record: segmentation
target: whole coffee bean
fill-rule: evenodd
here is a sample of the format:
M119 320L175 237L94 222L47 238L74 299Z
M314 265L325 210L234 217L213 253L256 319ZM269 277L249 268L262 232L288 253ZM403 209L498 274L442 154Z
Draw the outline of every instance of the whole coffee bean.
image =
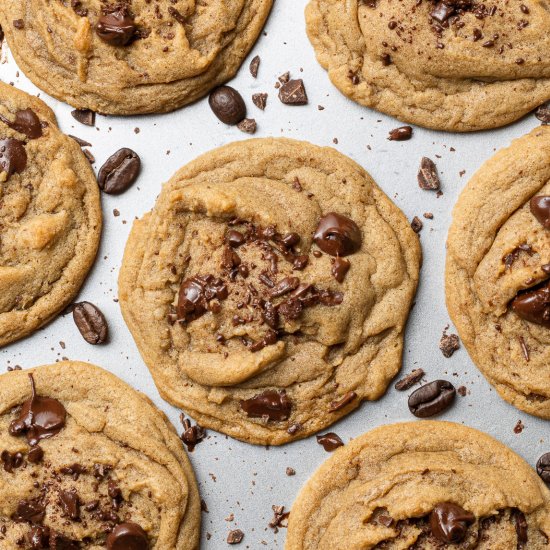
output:
M242 121L246 116L246 107L243 99L239 92L230 86L221 86L212 91L209 97L209 104L212 110L219 120L229 125L235 125Z
M89 343L94 345L103 343L107 340L108 330L107 322L102 312L94 305L88 302L81 302L74 305L73 312L73 318L76 325L84 339Z
M549 452L542 455L537 462L536 467L538 475L542 478L543 481L550 484L550 452Z
M436 380L421 387L411 394L408 401L408 405L411 412L416 416L422 418L430 417L434 415L442 412L448 408L453 402L456 395L456 391L454 387L450 382L443 380Z
M133 150L126 148L122 148L108 158L104 165L100 168L98 179L99 186L106 194L119 194L125 191L132 185L139 175L141 164L140 158Z

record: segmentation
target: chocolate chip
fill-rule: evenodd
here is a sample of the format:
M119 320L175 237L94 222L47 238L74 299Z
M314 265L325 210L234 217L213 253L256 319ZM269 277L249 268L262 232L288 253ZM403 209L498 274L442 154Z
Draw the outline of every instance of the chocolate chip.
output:
M409 126L405 126L390 130L388 140L393 141L403 141L411 139L413 132L413 128Z
M65 425L66 415L66 411L64 407L58 400L47 397L42 397L37 395L33 375L29 374L31 386L31 397L23 403L17 419L12 422L9 427L9 431L10 435L15 436L25 434L31 447L37 445L40 440L46 439L52 437L61 431Z
M299 287L300 281L297 277L286 277L274 286L270 291L270 295L273 297L279 297L285 295Z
M43 450L40 446L36 445L30 448L27 457L28 462L35 464L39 463L43 460L44 452Z
M119 194L127 190L134 183L138 176L141 168L141 164L140 157L133 150L126 148L122 148L109 157L99 171L98 180L99 187L107 194Z
M249 399L240 401L241 408L246 412L247 416L254 418L260 418L264 417L273 421L282 421L289 418L291 411L291 403L284 390L278 391L268 390Z
M436 538L442 542L450 544L456 544L461 542L467 534L468 526L475 522L475 516L454 503L439 503L433 510L430 515L429 521L432 534Z
M295 80L290 80L284 83L279 90L279 98L282 103L288 105L292 105L299 106L308 104L308 99L304 84L302 79L297 79Z
M430 13L430 16L438 22L441 23L445 23L455 12L455 8L448 2L439 1Z
M41 498L33 498L35 499L22 500L18 502L15 513L12 517L15 521L26 522L26 521L39 524L43 521L45 517L46 507Z
M15 173L21 173L26 168L27 162L27 154L25 148L25 144L21 141L11 138L0 139L0 173L6 171L8 178Z
M443 354L446 358L450 358L460 347L460 341L458 335L454 334L449 334L443 333L443 334L440 340L439 347Z
M268 94L266 93L257 93L252 95L252 100L255 106L262 110L265 110L267 104Z
M188 452L193 452L197 444L198 444L206 437L206 433L204 429L200 426L198 424L192 425L190 420L185 418L183 414L180 415L180 420L184 428L184 431L180 437L187 447Z
M51 532L49 539L49 550L79 550L80 546L79 542L72 540L57 532Z
M237 529L229 531L227 538L227 543L233 545L238 544L243 541L244 535L243 530Z
M336 257L333 262L331 270L332 275L339 283L343 282L347 273L350 268L351 264L348 260L344 258Z
M229 125L235 125L242 121L246 116L246 107L243 99L239 92L230 86L221 86L212 91L209 97L209 104L212 110L219 120Z
M408 401L408 405L411 413L420 418L424 418L433 416L442 412L452 405L456 395L456 391L454 387L450 382L443 380L436 380L421 387L411 394Z
M23 19L17 19L13 21L13 25L16 29L21 30L25 28L25 23Z
M168 6L168 12L179 24L184 25L187 23L185 16L182 13L172 6Z
M246 133L250 134L254 134L256 132L257 128L257 124L255 119L252 119L246 118L237 124L237 128L243 132Z
M97 35L105 42L110 45L119 47L124 46L130 43L134 37L136 31L136 27L134 23L134 18L130 15L126 6L117 5L113 10L105 11L99 18L96 28Z
M542 478L543 481L550 484L550 452L549 452L542 455L537 462L536 467L538 475Z
M116 526L107 537L106 544L108 550L149 550L149 543L147 535L140 525L130 522L122 523Z
M80 517L80 501L78 496L75 490L69 491L61 491L59 494L59 500L64 516L74 521L78 520Z
M332 432L322 435L316 435L317 443L323 446L324 450L328 452L332 452L338 448L344 445L344 444L340 437L336 434Z
M4 471L8 473L12 473L14 469L18 468L24 464L24 458L21 452L10 453L9 451L5 450L0 454L0 459L2 462Z
M240 246L246 242L245 236L240 232L236 230L229 230L225 238L226 243L232 248L236 248Z
M395 384L395 389L399 391L404 391L410 388L421 380L425 373L423 369L419 368L413 370L413 371Z
M95 112L88 109L77 109L70 112L73 118L79 122L84 125L91 126L95 126Z
M259 68L261 61L260 57L259 56L255 56L252 60L249 66L249 68L251 75L255 78L257 77Z
M361 246L362 238L360 229L354 221L342 215L332 212L330 212L321 218L318 225L313 238L318 247L324 252L333 256L345 256L355 253Z
M418 216L415 216L412 221L411 223L411 227L415 233L419 233L421 231L423 227L423 223Z
M73 312L73 319L78 329L85 340L89 343L93 345L105 343L108 335L108 324L102 312L92 303L84 301L74 305Z
M541 325L546 327L550 327L550 280L540 286L530 290L519 293L511 303L512 310L521 318L529 322Z
M518 509L514 509L512 515L514 521L516 533L518 541L518 545L525 545L528 541L528 525L524 513Z
M417 177L420 188L424 190L434 190L436 191L440 189L440 181L435 163L430 159L426 157L422 157L421 163Z
M531 212L536 219L540 222L545 229L550 229L550 195L542 195L534 197L530 200L530 208Z
M17 111L15 115L15 119L13 122L0 115L0 120L8 126L18 132L26 135L30 139L36 139L42 137L42 126L38 117L32 109L28 108L28 109Z
M350 391L343 396L339 399L330 403L329 408L329 412L334 412L338 411L342 409L355 400L357 396L356 392Z
M535 112L535 114L536 118L540 120L543 124L549 124L550 122L550 103L545 103L537 108Z

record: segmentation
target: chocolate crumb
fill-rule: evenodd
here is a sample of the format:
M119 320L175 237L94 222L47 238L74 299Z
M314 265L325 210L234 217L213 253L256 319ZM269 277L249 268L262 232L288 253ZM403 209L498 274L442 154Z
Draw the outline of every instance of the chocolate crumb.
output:
M399 391L403 391L407 390L416 384L420 382L425 373L425 371L421 368L417 368L419 369L414 369L411 373L407 375L396 383L394 387Z
M235 529L237 530L233 530L229 531L227 538L227 543L232 545L241 543L243 541L244 535L243 531L239 529Z
M443 354L446 358L450 358L460 347L460 341L458 335L454 334L447 335L445 330L440 340L439 347Z
M252 60L249 66L249 68L251 75L255 78L257 78L259 68L261 61L260 57L257 54Z

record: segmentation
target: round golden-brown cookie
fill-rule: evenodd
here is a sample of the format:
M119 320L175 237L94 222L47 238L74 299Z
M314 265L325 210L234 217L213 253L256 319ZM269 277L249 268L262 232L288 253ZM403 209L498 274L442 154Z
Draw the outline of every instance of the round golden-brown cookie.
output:
M396 117L401 120L431 128L454 131L469 131L498 127L514 121L550 98L550 14L547 4L541 0L527 0L523 3L495 0L490 3L474 0L417 1L367 0L310 0L306 10L307 31L321 65L328 70L331 81L348 97L360 103Z
M17 541L24 540L23 548L104 549L131 548L157 550L195 550L199 547L200 524L200 499L192 468L180 440L164 415L142 394L134 390L110 373L87 363L62 362L25 371L14 371L0 376L0 450L2 473L0 477L0 547L19 548Z
M499 152L482 166L465 188L453 210L453 221L449 232L446 268L446 296L449 313L473 361L504 398L518 408L540 417L550 419L550 126L541 126Z
M361 401L379 398L400 368L405 324L417 285L421 254L418 240L404 216L358 164L332 149L286 139L261 139L235 143L207 153L182 169L165 185L152 211L134 223L126 248L119 279L119 296L123 315L163 397L187 411L203 425L255 444L279 444L306 436L327 426L357 407Z
M71 301L77 293L94 261L99 244L101 229L101 209L98 186L90 164L75 141L60 132L53 112L40 100L0 82L0 234L0 345L4 345L27 335L49 321Z
M233 77L256 40L268 16L273 0L248 0L199 2L195 0L124 0L120 1L86 0L67 2L44 0L3 0L0 4L0 22L18 66L39 87L51 95L80 109L90 109L101 113L122 115L171 111L204 96L213 88Z
M291 511L285 550L324 550L371 549L398 550L474 549L478 550L547 549L550 536L550 492L532 468L503 444L476 430L448 422L424 421L383 426L359 437L338 450L314 474L299 494Z

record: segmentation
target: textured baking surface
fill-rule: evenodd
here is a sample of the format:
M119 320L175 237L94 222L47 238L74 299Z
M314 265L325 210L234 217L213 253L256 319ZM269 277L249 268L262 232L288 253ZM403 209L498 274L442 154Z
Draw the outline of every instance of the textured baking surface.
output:
M257 38L270 11L272 0L243 0L203 2L192 0L134 0L131 4L134 23L142 37L124 46L114 46L101 40L94 30L106 4L100 0L82 0L74 7L72 3L46 0L4 0L0 6L0 22L21 68L30 79L45 91L77 108L112 114L131 114L170 111L196 100L233 76ZM12 21L22 21L22 25L14 26Z
M131 388L109 373L90 364L77 362L62 362L37 368L32 371L37 397L57 399L67 411L65 427L57 434L39 442L45 457L37 464L27 462L24 468L14 468L12 472L3 472L0 482L0 525L4 526L1 548L17 548L16 541L29 532L29 526L24 522L11 521L20 501L45 497L46 514L42 524L75 541L88 540L86 548L93 550L105 547L105 518L99 518L96 510L112 513L141 526L148 535L151 549L197 550L200 525L200 499L193 471L180 440L164 415L157 410L146 397ZM17 417L17 407L31 396L31 386L27 372L15 371L1 375L0 383L0 449L13 454L19 452L26 455L29 449L25 436L13 436L8 433L9 426ZM57 502L62 495L75 491L81 503L80 521L69 521ZM113 510L110 503L113 485L121 491L122 498ZM70 468L75 472L75 464L80 468L78 476L63 473L63 469ZM88 510L85 505L99 500L98 509Z
M383 548L389 550L416 548L431 550L442 548L512 549L521 546L516 527L516 515L521 512L527 525L527 549L536 550L547 548L550 535L550 491L528 464L501 444L481 432L452 423L426 421L421 424L396 424L374 430L338 450L313 476L297 498L291 516L286 550L373 549ZM475 516L461 544L445 545L433 537L425 519L438 504L452 502ZM390 526L377 519L385 516L394 520Z
M550 232L530 213L529 202L533 196L550 194L550 127L542 126L514 142L485 163L473 177L461 195L453 211L453 221L449 234L446 273L447 300L449 311L462 339L476 363L505 399L521 409L550 420L550 332L547 327L523 320L507 306L520 291L533 287L549 279L540 266L550 263Z
M534 466L540 455L550 450L547 421L530 416L504 401L471 361L464 346L447 360L438 348L441 333L450 320L445 304L444 282L445 246L453 206L467 181L496 151L541 124L531 115L507 128L476 134L446 134L415 127L412 140L400 143L387 141L388 132L401 124L395 119L351 102L335 89L318 63L304 29L304 2L276 0L263 35L231 84L243 94L250 116L258 121L257 137L285 136L335 148L361 165L410 220L416 215L425 223L420 236L424 256L419 287L405 333L403 374L421 366L426 372L425 380L446 379L467 389L466 397L457 396L455 405L439 418L466 424L493 435ZM101 365L151 397L181 433L178 410L162 400L123 320L118 302L117 279L126 241L133 221L151 210L160 191L160 182L167 182L178 169L213 148L250 137L217 121L204 100L172 114L119 119L97 116L97 129L78 125L70 115L71 107L41 95L54 110L63 130L91 142L97 170L109 156L121 147L132 147L143 159L143 170L135 185L122 196L103 196L104 230L98 260L77 299L96 302L110 323L110 342L102 346L91 346L82 339L70 316L60 317L34 336L0 351L0 368L17 365L27 368L66 357ZM229 529L241 528L245 535L241 548L282 550L287 532L281 527L276 534L268 525L273 516L272 505L283 505L289 510L299 491L311 475L329 456L313 437L278 447L265 448L240 442L209 430L207 439L189 454L209 513L203 513L202 549L223 550ZM366 403L330 428L346 442L375 427L388 423L414 419L407 409L407 398L414 388L401 393L391 388L379 401ZM278 76L290 70L292 78L304 78L310 105L291 108L280 103L274 85ZM437 165L442 182L442 196L419 189L416 178L422 156L430 157ZM18 70L7 48L3 47L6 63L0 65L0 78L35 94L40 93ZM262 91L269 94L265 111L255 108L249 96ZM252 78L246 66L256 54L262 57L257 79ZM524 427L520 434L513 431L519 419ZM287 466L296 470L295 476L286 476ZM423 218L425 211L433 213L433 220Z
M362 104L395 116L402 120L431 128L456 131L470 131L501 126L515 120L550 98L550 67L549 48L550 14L545 0L529 0L521 4L505 0L497 0L488 5L477 2L453 23L451 18L441 25L429 15L434 11L435 2L381 0L369 1L311 0L307 7L307 30L319 62L327 70L331 80L345 95Z

